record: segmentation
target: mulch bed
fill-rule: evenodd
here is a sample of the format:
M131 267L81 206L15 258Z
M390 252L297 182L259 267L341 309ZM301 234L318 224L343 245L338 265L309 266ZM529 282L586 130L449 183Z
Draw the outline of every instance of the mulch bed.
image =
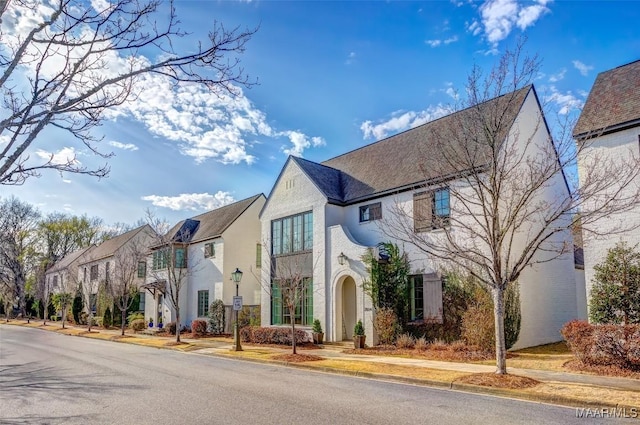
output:
M537 386L540 382L530 378L511 374L501 375L493 373L480 373L461 377L454 382L471 384L475 385L506 389L520 389L529 388Z
M297 353L299 354L280 354L271 356L272 359L282 361L293 363L305 362L314 361L324 360L322 357L314 355L303 354Z
M620 377L640 379L640 371L636 371L619 367L615 365L588 365L579 360L575 359L569 361L564 364L564 367L572 371L583 372L605 376Z

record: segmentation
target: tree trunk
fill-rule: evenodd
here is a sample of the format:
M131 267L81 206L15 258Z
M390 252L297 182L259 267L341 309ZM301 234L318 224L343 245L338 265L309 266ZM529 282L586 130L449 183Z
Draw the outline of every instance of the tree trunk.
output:
M492 288L493 301L494 307L495 331L495 337L496 357L497 367L496 374L507 374L506 367L506 348L504 328L504 290L500 288Z
M292 323L292 347L293 351L292 352L293 354L297 354L296 348L295 329L295 312L292 318L291 317ZM290 310L293 311L295 310Z
M65 329L65 322L67 314L66 313L66 307L63 307L62 312L62 329Z
M180 309L176 308L176 342L179 343L180 341L180 317L179 310Z
M88 332L91 332L92 324L93 320L93 316L92 312L91 305L89 305L87 317L88 327Z
M125 330L126 320L125 316L126 310L124 309L122 310L121 311L121 335L124 336L125 334Z

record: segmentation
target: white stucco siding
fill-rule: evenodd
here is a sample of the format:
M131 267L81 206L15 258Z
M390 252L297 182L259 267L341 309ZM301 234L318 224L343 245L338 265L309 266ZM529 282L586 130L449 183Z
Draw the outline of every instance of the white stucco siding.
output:
M612 214L590 226L598 232L598 236L588 232L583 233L585 277L587 299L589 299L591 289L593 285L594 271L593 267L605 260L608 250L614 247L619 242L627 242L630 247L640 243L640 204L633 210ZM578 171L581 185L583 184L589 169L597 164L597 158L602 157L621 162L631 157L640 155L639 146L640 126L600 136L589 141L590 145L579 158ZM635 191L640 183L640 177L633 184L622 188L621 196L629 195ZM592 205L586 204L585 209L590 209ZM615 180L615 175L609 177Z
M186 308L184 309L183 318L184 324L188 326L194 319L203 318L198 316L198 291L208 291L208 304L214 301L216 291L221 292L223 278L222 271L222 267L224 252L224 241L220 238L198 242L188 247L188 261L189 273L187 287ZM207 258L204 257L205 245L213 242L215 255Z
M269 284L271 280L269 254L271 250L271 224L272 220L289 216L309 211L313 211L313 247L312 251L313 271L313 300L314 317L326 312L325 298L329 283L326 280L326 267L324 258L326 225L325 214L325 208L327 201L325 197L294 161L289 161L280 176L269 197L268 202L261 215L262 231L262 242L267 247L263 251L261 273L261 282L262 286L261 297L261 322L263 326L271 325L271 305Z

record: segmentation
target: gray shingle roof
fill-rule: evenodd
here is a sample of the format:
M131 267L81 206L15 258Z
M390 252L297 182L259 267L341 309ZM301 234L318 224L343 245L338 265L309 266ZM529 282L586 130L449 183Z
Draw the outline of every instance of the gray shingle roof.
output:
M181 221L171 228L167 234L170 235L181 236L179 231L186 223L192 229L196 229L188 242L197 242L221 236L224 231L253 203L264 194L258 194L246 199L224 206L188 219ZM197 226L194 222L198 222Z
M50 273L54 273L59 272L67 268L77 260L84 254L89 253L97 247L91 245L90 247L81 249L73 252L67 255L55 263L52 267L47 270L47 274Z
M147 224L107 240L97 246L92 250L87 252L80 260L79 264L85 264L109 257L113 255L123 246L136 235L143 231L145 231L152 235L154 230Z
M640 60L598 74L573 132L575 139L593 132L598 132L639 120L640 120Z
M441 174L435 174L433 170L425 170L420 160L427 155L436 160L439 155L436 139L461 126L469 127L468 134L479 133L482 129L472 128L478 114L506 112L500 119L505 125L503 129L504 137L518 114L527 95L533 88L528 86L521 89L490 100L474 107L465 109L355 150L318 164L298 158L293 159L332 203L344 204L353 203L398 189L421 185L426 181L446 177Z

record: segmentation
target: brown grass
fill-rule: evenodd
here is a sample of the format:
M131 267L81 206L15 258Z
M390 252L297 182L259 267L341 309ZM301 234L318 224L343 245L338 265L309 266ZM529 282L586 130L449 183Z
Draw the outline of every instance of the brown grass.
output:
M565 363L565 368L572 371L605 376L622 377L629 378L640 379L640 371L625 369L615 365L589 365L582 362L579 360L575 359ZM640 387L640 382L638 386Z
M476 350L462 349L458 346L447 346L446 349L428 349L424 350L408 349L399 349L393 346L378 346L362 349L350 349L344 350L344 353L355 354L390 356L413 358L442 361L459 362L485 361L495 359L495 354L491 352Z
M432 369L421 367L399 365L361 361L331 359L328 359L312 363L315 366L332 368L352 372L361 372L381 374L424 379L449 383L463 376L468 375L468 372L452 371L448 370Z
M296 363L304 362L317 361L323 360L323 357L318 356L314 355L303 354L297 353L299 354L277 354L270 357L275 360Z
M510 389L521 389L534 387L540 384L540 382L530 378L526 377L508 374L504 375L501 375L493 373L480 373L469 375L459 378L456 382L497 388Z

